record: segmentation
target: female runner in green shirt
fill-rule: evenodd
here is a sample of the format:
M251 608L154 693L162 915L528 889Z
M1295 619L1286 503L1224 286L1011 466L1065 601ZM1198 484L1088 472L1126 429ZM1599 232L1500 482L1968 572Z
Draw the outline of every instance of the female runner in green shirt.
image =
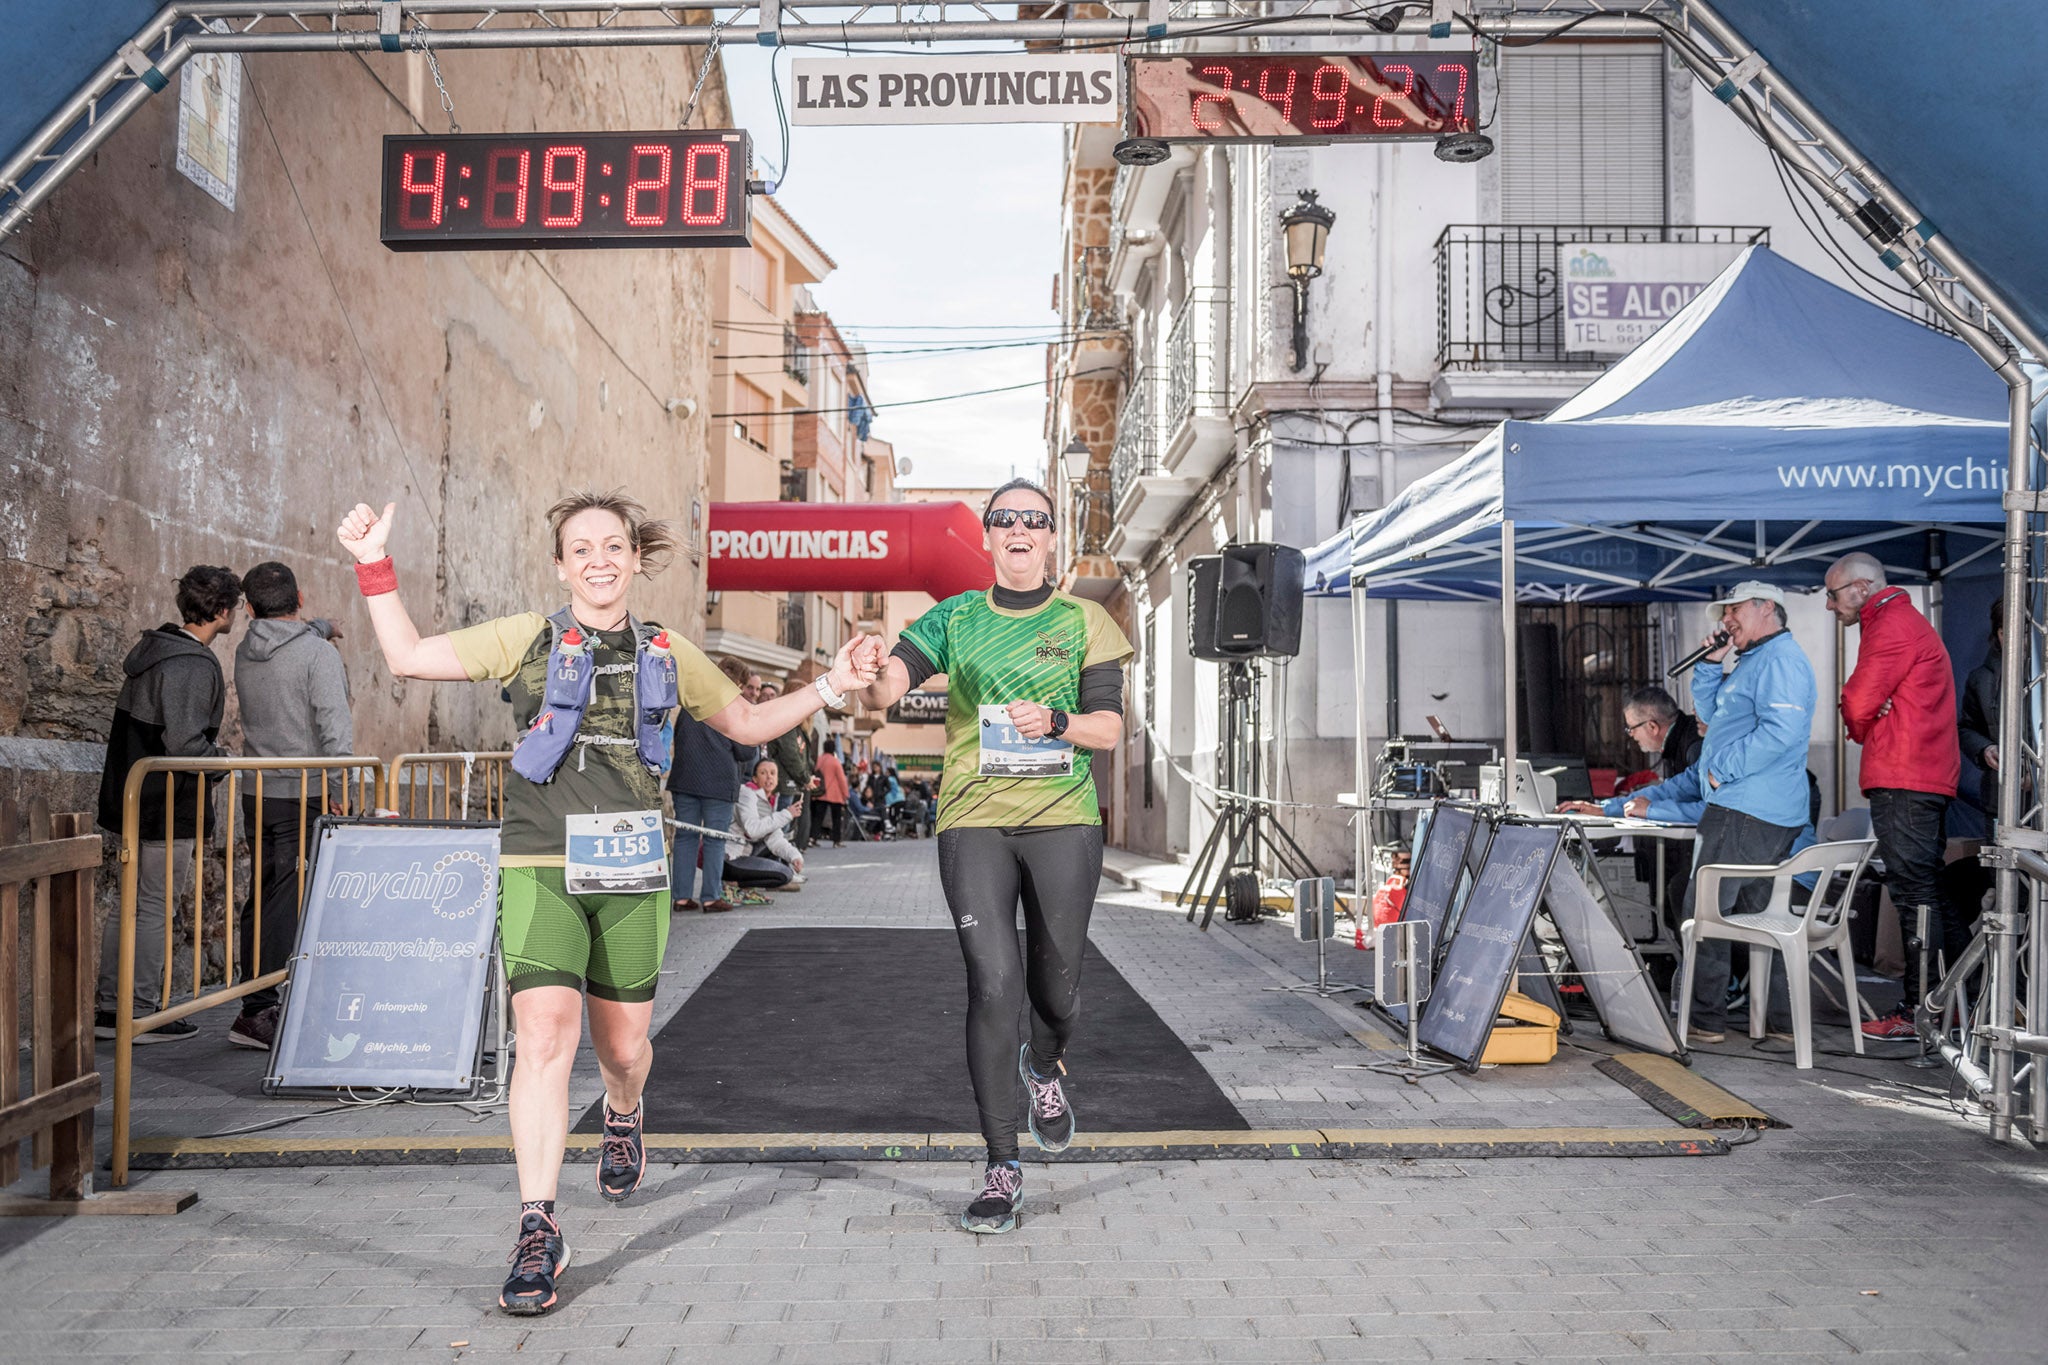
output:
M648 1030L669 921L669 894L573 894L564 881L568 816L658 811L660 778L643 731L662 716L637 706L641 676L657 677L673 658L676 699L698 719L743 744L773 740L874 678L881 647L871 636L849 640L819 683L761 703L750 702L693 644L630 617L626 597L635 577L658 568L674 542L666 524L648 519L641 505L617 492L573 494L549 510L554 566L569 595L568 616L521 613L423 639L396 591L396 575L386 551L396 504L379 514L361 503L340 523L337 538L358 563L358 577L385 661L395 676L434 680L496 680L508 689L524 744L562 753L538 781L516 772L508 777L501 831L499 926L518 1044L508 1106L522 1198L521 1228L499 1306L514 1314L543 1314L556 1303L556 1277L571 1257L553 1210L569 1119L569 1078L585 1008L605 1089L605 1128L597 1177L600 1194L616 1203L636 1190L646 1170L640 1098L653 1056ZM590 679L581 717L568 720L548 695L549 672L572 666Z
M1051 499L1041 487L1020 478L997 490L983 516L996 585L945 599L906 629L862 702L880 710L939 672L948 676L947 742L937 825L941 880L962 948L968 975L967 1043L970 1072L988 1155L983 1188L960 1220L970 1232L999 1234L1015 1227L1022 1183L1017 1140L1020 1098L1032 1136L1044 1151L1064 1150L1076 1128L1064 1089L1062 1061L1077 1017L1082 956L1102 863L1103 833L1089 757L1122 741L1123 661L1133 653L1122 632L1097 604L1054 591L1047 580L1056 538ZM1020 1043L1017 1021L1025 998L1031 1005L1030 1038ZM1027 946L1021 957L1014 925L1021 902Z

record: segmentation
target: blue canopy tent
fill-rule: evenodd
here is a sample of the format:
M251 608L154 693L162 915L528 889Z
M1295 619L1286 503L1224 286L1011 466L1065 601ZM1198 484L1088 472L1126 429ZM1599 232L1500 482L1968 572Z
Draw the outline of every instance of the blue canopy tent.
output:
M1362 605L1367 596L1440 600L1703 601L1736 580L1758 578L1811 588L1831 561L1854 547L1876 552L1897 581L1928 581L1997 559L2002 536L2008 390L1966 345L1839 288L1761 247L1751 247L1659 332L1543 420L1502 422L1466 453L1309 553L1308 590L1320 596L1352 596L1359 716L1365 715ZM1504 602L1506 758L1512 773L1516 727L1514 611ZM1362 732L1356 769L1361 794L1371 787Z

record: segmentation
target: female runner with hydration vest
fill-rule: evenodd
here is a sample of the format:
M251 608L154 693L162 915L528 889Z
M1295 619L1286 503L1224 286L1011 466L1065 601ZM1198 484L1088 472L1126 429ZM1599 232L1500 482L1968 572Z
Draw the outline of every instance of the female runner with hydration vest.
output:
M664 720L675 706L744 745L776 737L874 679L881 648L873 638L849 639L818 683L757 705L693 644L632 616L626 602L634 577L657 570L674 544L670 529L621 492L572 494L548 510L554 565L570 601L549 615L530 611L423 638L400 599L387 545L396 508L358 504L338 526L339 542L352 556L384 659L395 676L428 680L493 680L506 687L519 726L501 824L499 927L518 1045L508 1104L522 1201L520 1228L499 1307L513 1314L543 1314L556 1303L556 1279L571 1259L553 1208L569 1122L569 1077L586 1006L605 1091L604 1128L597 1179L600 1195L616 1203L635 1191L646 1171L640 1098L652 1059L649 1025L671 908L659 812Z

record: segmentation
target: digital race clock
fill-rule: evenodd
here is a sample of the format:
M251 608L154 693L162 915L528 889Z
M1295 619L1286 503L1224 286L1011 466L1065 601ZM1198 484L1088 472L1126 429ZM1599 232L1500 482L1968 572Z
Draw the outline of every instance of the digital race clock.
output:
M744 131L669 130L654 132L566 134L469 134L385 137L381 240L393 250L697 246L740 247L750 246L747 184L750 144Z
M1274 139L1310 140L1431 138L1475 129L1477 101L1476 64L1474 54L1417 52L1375 54L1280 52L1138 56L1130 59L1132 137L1162 140L1240 141Z

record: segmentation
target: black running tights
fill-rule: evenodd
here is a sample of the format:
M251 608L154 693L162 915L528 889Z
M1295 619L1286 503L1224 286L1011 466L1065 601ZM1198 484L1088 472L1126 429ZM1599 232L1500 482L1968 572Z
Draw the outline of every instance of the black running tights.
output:
M1048 1076L1065 1052L1078 1011L1080 975L1088 925L1101 873L1103 846L1102 827L1077 825L1018 829L954 828L938 835L942 888L959 937L968 974L967 1057L981 1125L991 1161L1016 1160L1024 1109L1017 1061L1027 998L1030 1008L1029 1036L1033 1065ZM1015 929L1018 904L1024 912L1023 946Z

